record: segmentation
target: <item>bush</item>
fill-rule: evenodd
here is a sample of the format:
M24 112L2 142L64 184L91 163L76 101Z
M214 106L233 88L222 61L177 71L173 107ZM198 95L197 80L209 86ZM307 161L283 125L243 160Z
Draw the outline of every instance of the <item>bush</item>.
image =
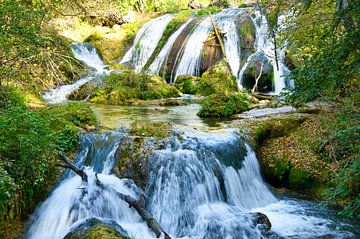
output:
M27 215L31 213L39 202L43 199L57 179L61 170L54 165L57 160L57 151L61 151L68 155L73 154L77 148L78 138L78 127L84 127L88 125L96 123L95 117L88 106L83 104L75 103L47 108L33 111L25 107L25 102L20 100L21 98L14 90L9 88L6 92L2 91L2 95L7 99L16 99L11 104L7 104L7 108L0 109L0 224L0 237L3 237L2 232L6 231L3 227L2 219L8 221L26 219Z
M228 117L234 114L240 113L249 109L249 102L248 102L245 94L235 93L226 94L224 93L217 93L219 94L214 94L206 98L206 99L202 104L202 106L198 114L201 117Z

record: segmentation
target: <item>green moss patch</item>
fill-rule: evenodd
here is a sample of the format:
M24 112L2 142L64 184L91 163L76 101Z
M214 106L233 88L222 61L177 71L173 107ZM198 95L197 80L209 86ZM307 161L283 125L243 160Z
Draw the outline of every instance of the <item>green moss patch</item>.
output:
M155 121L141 120L136 120L131 124L131 128L129 132L129 133L133 135L147 137L151 137L164 138L170 136L171 129L171 125L169 123L160 121L156 122Z
M97 103L102 103L118 105L126 105L133 104L137 99L144 100L148 100L168 98L181 96L181 92L178 91L175 87L167 85L161 77L155 76L150 76L143 74L137 74L132 71L125 71L121 73L113 73L103 79L104 87L96 89L93 95L90 100L90 102Z
M234 114L240 113L249 109L249 104L245 95L240 93L231 93L227 94L223 93L217 93L219 94L214 94L208 97L203 101L202 106L198 114L201 117L228 117Z

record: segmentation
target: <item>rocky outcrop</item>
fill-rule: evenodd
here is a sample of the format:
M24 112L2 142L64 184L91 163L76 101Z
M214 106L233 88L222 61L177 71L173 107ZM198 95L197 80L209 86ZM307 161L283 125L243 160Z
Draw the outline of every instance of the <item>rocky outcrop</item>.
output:
M220 43L218 39L215 35L215 33L211 33L208 37L206 41L204 42L204 46L202 52L201 58L200 73L204 73L207 69L217 64L224 56L221 49Z
M241 128L244 132L245 138L256 150L259 161L261 165L263 174L265 181L277 188L285 188L294 190L298 190L312 197L319 197L322 188L329 179L330 173L334 171L337 166L336 162L323 161L322 157L316 150L319 142L323 141L327 131L326 126L322 124L320 119L326 115L331 118L331 114L325 110L314 107L304 107L296 110L292 109L288 112L259 117L247 118L235 121L232 125Z
M242 81L243 86L248 89L252 89L254 87L255 83L257 77L261 74L261 76L258 82L257 88L257 92L266 93L273 91L274 87L274 77L273 68L270 62L266 56L262 53L255 56L252 60L252 61L248 66L244 73Z

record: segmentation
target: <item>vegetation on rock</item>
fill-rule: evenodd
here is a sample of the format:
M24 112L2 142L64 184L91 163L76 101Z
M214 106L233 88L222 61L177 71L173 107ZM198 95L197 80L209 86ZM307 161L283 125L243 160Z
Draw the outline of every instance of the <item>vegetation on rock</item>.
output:
M202 103L202 106L198 114L201 117L228 117L234 114L240 113L245 111L249 109L249 103L247 98L244 93L218 93L207 97Z
M94 93L89 102L97 103L101 103L114 104L124 105L133 104L137 99L144 100L148 100L166 98L177 97L182 94L174 87L166 84L162 78L157 76L150 76L143 74L137 74L132 71L126 71L119 73L113 73L103 79L104 87L98 88Z

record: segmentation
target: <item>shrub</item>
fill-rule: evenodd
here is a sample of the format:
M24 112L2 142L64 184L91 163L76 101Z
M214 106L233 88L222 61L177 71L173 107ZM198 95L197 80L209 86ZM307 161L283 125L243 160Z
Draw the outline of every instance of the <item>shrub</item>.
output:
M224 93L218 93L210 96L206 98L206 99L202 104L202 106L198 114L201 117L228 117L234 114L240 113L249 109L249 102L248 102L245 94L235 93L226 94Z

